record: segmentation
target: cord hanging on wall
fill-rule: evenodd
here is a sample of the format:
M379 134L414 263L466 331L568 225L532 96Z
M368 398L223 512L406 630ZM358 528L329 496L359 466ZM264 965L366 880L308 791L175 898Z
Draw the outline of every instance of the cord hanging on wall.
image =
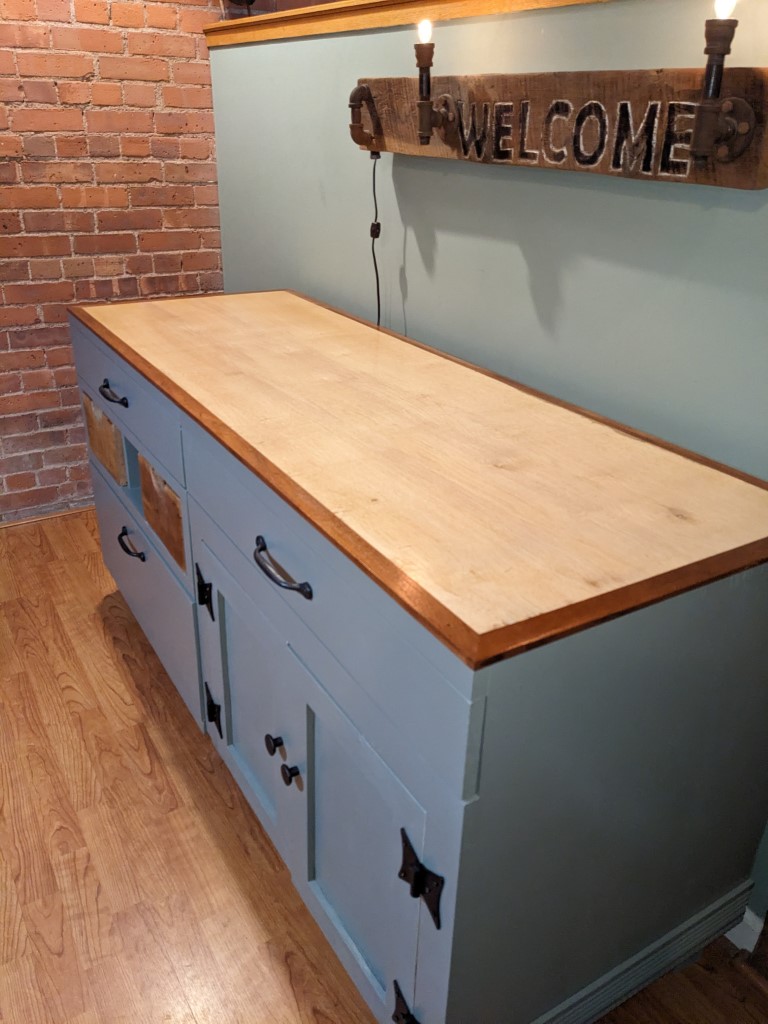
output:
M350 98L352 138L359 146L371 150L502 165L578 171L614 176L749 189L768 188L768 142L765 129L768 89L768 68L724 68L738 22L730 17L737 0L716 0L716 17L706 22L707 70L679 69L432 77L435 45L431 40L431 23L422 21L415 46L418 80L389 78L361 80Z

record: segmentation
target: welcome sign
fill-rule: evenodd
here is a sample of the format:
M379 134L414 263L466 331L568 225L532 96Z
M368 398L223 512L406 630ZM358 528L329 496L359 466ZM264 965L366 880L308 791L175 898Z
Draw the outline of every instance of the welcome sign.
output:
M432 78L433 104L440 110L447 95L453 120L445 130L434 130L430 145L420 146L417 131L417 84L415 79L360 79L371 91L382 132L368 148L395 153L519 167L537 167L652 180L663 180L746 189L768 188L768 158L763 120L768 78L768 69L736 68L726 70L722 96L737 95L747 99L759 115L755 138L748 150L730 164L710 160L703 166L696 165L689 152L702 80L701 69L443 77Z

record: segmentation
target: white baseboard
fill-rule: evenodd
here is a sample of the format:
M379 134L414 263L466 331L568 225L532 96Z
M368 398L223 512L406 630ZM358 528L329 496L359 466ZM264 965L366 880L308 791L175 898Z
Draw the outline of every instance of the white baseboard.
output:
M734 945L751 953L755 948L762 932L766 920L760 917L747 907L741 922L728 932L726 936Z
M746 882L715 902L698 914L566 1001L537 1019L533 1024L592 1024L613 1008L665 973L684 964L711 941L732 928L744 917L747 902L752 890L752 882Z

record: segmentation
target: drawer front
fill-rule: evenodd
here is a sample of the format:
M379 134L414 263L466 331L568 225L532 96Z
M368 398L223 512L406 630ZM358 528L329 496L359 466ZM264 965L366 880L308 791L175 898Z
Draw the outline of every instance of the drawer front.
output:
M91 332L76 320L70 319L72 340L78 374L93 401L117 426L131 435L138 448L145 449L178 480L184 483L184 470L181 447L180 418L173 403L130 367ZM117 401L109 401L99 389L107 380L113 397L127 400L127 407Z
M414 794L428 778L453 798L474 796L481 732L483 701L468 702L440 678L428 662L402 642L359 594L346 595L350 603L341 602L339 585L325 573L313 575L313 584L320 580L319 593L326 594L340 621L334 624L334 651L308 625L250 559L246 557L193 498L189 503L190 530L195 557L209 550L248 597L280 634L316 679L388 764L392 765ZM216 507L220 513L233 505L233 492L223 491ZM345 664L351 660L361 670L355 677ZM351 658L344 641L345 628L350 631L347 643L353 649ZM255 506L251 503L248 516L253 516ZM211 578L215 588L221 585Z
M173 576L132 513L120 500L97 468L92 466L94 493L104 560L131 610L196 721L202 722L194 609L190 599ZM143 559L128 553L141 553Z

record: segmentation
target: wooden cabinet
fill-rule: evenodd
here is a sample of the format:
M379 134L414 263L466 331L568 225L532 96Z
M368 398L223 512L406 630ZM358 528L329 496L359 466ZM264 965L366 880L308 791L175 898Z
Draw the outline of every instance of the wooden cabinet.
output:
M291 295L275 293L83 308L75 312L76 356L91 434L96 499L106 562L171 676L221 754L291 871L295 884L377 1017L421 1024L584 1024L730 927L747 905L751 861L768 812L764 725L768 711L768 493L764 486L512 386ZM127 408L99 392L104 381Z

